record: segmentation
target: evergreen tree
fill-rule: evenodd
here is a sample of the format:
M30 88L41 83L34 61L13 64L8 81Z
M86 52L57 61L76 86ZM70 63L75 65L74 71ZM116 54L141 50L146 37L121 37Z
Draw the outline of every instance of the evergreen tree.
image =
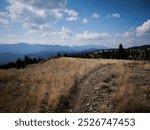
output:
M33 60L26 55L24 59L24 62L27 66L29 64L33 64Z
M23 61L19 58L18 58L15 64L16 64L16 68L25 68L25 64L24 61Z
M117 54L117 57L115 58L120 59L126 59L126 54L122 44L120 44L119 47Z

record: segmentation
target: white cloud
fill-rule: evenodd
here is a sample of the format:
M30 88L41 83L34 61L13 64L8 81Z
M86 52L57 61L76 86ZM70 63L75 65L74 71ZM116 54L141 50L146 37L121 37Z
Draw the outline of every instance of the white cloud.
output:
M114 35L116 36L120 36L124 38L129 38L134 36L135 34L135 32L133 31L125 31L127 32L116 34Z
M10 21L14 23L17 22L21 23L23 28L27 29L29 33L30 32L41 32L43 33L48 31L51 29L51 25L57 21L58 21L64 18L68 21L77 21L79 18L79 13L74 10L66 8L67 0L44 0L44 2L41 0L8 0L7 11L7 12L2 13L1 11L0 14L0 25L5 25L5 26L10 24ZM5 16L7 15L3 14L6 13L9 18Z
M9 21L7 19L3 18L0 17L0 25L8 25L9 23Z
M69 14L67 15L69 16L65 19L68 21L77 21L79 17L78 14L79 16L78 12L77 12L73 10L65 9L65 13Z
M63 18L63 13L59 10L55 9L50 12L50 13L53 18L54 16L54 19L58 20Z
M83 18L82 22L83 24L87 24L89 22L87 18Z
M9 24L8 15L6 12L0 12L0 25L5 26Z
M126 38L132 37L134 34L134 32L126 31L128 32L123 33L122 36Z
M58 36L62 38L62 39L66 39L70 38L71 35L72 37L72 33L70 29L63 26L60 31L56 32L44 33L43 32L42 37L53 36Z
M20 5L24 4L25 6L29 6L33 7L37 9L42 9L46 10L57 9L61 9L59 8L64 9L65 8L67 0L44 0L44 2L41 0L8 0L11 6L18 4L22 4Z
M29 30L29 31L27 32L32 33L39 31L43 32L47 30L48 30L49 26L46 24L41 24L39 25L35 23L31 23L25 22L23 23L23 27Z
M97 32L92 33L87 31L85 31L81 34L77 34L76 37L82 39L89 40L102 39L100 40L105 39L112 37L109 35L111 34L105 33L95 33Z
M95 13L91 16L94 18L99 18L101 16L97 13Z
M71 17L73 16L66 18L66 20L71 22L72 21L77 21L77 17Z
M8 0L9 4L7 7L7 9L11 18L14 22L20 22L22 23L24 28L29 29L29 31L37 30L41 31L45 30L43 29L48 27L44 25L51 25L48 23L52 23L52 22L62 18L63 16L62 12L65 10L66 6L66 4L67 0L44 0L44 2L41 0Z
M47 33L43 33L42 36L43 37L54 37L52 38L56 37L54 38L59 39L58 37L60 37L62 39L68 39L72 41L73 43L72 39L77 40L82 40L80 41L85 40L104 40L109 38L112 36L108 33L102 33L92 32L84 31L84 32L80 34L76 34L72 33L72 31L70 29L63 26L60 31Z
M70 37L72 34L71 30L68 28L66 28L63 26L60 32L57 33L62 36L60 37L63 39L71 38Z
M136 31L136 35L139 36L143 35L147 33L150 33L150 19L149 19L145 22L141 25L142 26L137 27L135 31Z
M112 14L108 14L107 17L110 18L120 18L121 17L119 13L114 13Z
M113 12L112 17L116 18L120 18L120 14L118 13L114 13Z

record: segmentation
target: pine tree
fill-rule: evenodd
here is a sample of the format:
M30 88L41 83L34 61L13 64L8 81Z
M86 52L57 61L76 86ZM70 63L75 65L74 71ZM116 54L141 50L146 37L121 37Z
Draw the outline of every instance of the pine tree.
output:
M25 64L24 61L22 61L19 57L16 62L16 67L19 68L25 68Z
M126 59L126 54L122 44L120 44L119 47L117 54L117 59Z

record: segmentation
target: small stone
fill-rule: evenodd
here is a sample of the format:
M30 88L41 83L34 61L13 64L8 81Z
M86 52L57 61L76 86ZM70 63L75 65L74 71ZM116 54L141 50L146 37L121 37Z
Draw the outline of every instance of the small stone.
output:
M95 100L95 97L93 97L92 100Z
M90 107L89 111L93 111L93 109L94 108Z
M99 88L98 87L94 87L94 90L98 90Z
M90 104L91 103L87 103L86 106L89 106Z
M74 111L71 109L68 111L71 113Z
M96 103L93 103L93 106L96 106Z

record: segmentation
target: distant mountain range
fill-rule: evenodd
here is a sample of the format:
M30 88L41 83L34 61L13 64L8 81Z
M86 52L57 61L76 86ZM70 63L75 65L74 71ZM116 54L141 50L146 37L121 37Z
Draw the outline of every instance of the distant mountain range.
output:
M76 54L77 53L87 52L99 50L104 49L109 49L109 48L102 46L91 45L81 46L67 46L53 45L49 45L33 44L23 43L19 43L17 44L0 44L0 64L4 64L9 62L13 62L17 60L17 58L24 58L25 55L28 55L29 57L36 58L42 58L47 59L53 56L55 56L59 53L63 54L66 53Z
M131 47L128 49L141 49L150 48L150 45L141 45L143 46L137 46Z

